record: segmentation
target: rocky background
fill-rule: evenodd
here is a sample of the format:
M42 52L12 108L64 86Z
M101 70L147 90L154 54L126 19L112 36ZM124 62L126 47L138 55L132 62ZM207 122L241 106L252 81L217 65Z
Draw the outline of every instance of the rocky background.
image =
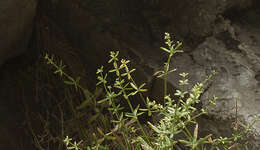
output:
M218 73L212 84L208 85L207 89L202 96L202 105L207 105L207 101L214 93L219 99L216 108L210 110L210 117L200 120L207 122L201 128L202 132L210 131L218 135L229 134L230 130L229 125L235 117L235 98L239 97L238 106L238 112L239 120L246 124L252 121L256 115L260 113L260 3L256 0L135 0L128 1L117 0L40 0L11 0L0 2L0 38L0 60L1 69L0 78L2 85L0 91L0 133L5 136L0 137L0 149L17 149L17 147L28 149L32 146L30 138L24 132L24 99L28 104L38 100L31 94L43 89L35 89L36 82L31 82L36 76L32 75L32 66L40 57L46 51L59 57L66 63L72 72L83 77L83 84L91 89L95 84L95 76L96 68L102 65L106 65L109 51L114 50L119 50L122 56L129 58L137 68L137 76L138 80L160 85L160 81L152 80L152 74L160 68L165 60L164 54L159 49L163 42L164 32L174 33L176 40L184 41L183 47L184 53L177 55L172 63L173 67L178 69L177 73L172 74L168 79L169 84L174 88L178 88L178 72L190 72L190 79L191 85L198 81L202 81L214 68ZM254 135L250 136L251 149L259 150L260 146L260 122L254 126ZM159 99L159 89L152 89L151 97Z

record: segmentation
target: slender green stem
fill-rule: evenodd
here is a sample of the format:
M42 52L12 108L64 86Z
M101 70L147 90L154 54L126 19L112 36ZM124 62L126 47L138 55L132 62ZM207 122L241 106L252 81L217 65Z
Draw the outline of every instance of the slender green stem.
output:
M124 133L126 132L122 132L123 138L127 146L127 149L131 149L130 146L131 148L129 141L128 142L129 137ZM103 86L106 92L109 93L107 86L105 82L103 82ZM111 99L112 103L112 106L115 110L116 108L116 107L113 99ZM116 117L119 121L120 117L120 114L119 116L118 111L116 111L115 115L116 113ZM102 79L104 77L102 73L101 75Z
M139 120L137 117L136 120L138 124L138 125L140 128L142 132L145 137L146 141L150 144L151 144L148 138L148 136L144 130L143 127L139 121ZM130 107L132 114L134 111L134 110L129 98L127 95L126 91L123 89L122 90L123 94L127 101L129 107ZM123 87L124 87L124 84L123 86L121 82L120 81L120 86ZM119 80L121 80L121 76L119 74Z
M166 101L165 97L167 96L167 78L165 74L164 79L164 86L163 84L164 88L164 95L163 100L164 98L164 102L163 106L165 106Z
M144 130L143 127L139 121L139 120L137 117L136 120L138 124L138 125L140 128L142 132L145 137L145 139L146 139L149 144L150 142L148 138L148 136ZM130 99L125 95L127 95L125 91L125 90L122 91L123 93L126 97L125 97L130 108L133 114L134 110L130 101Z
M89 91L89 90L82 87L81 85L77 84L76 86L80 88L82 91L87 92L88 95L90 95L90 97L94 95ZM64 76L71 81L74 81L73 77L72 77L65 72L62 71L62 76ZM46 59L51 62L52 65L57 69L59 69L59 66L49 58L47 57Z
M164 107L166 102L165 98L167 95L167 76L169 72L170 63L171 61L172 55L171 53L168 57L167 63L165 64L164 71Z

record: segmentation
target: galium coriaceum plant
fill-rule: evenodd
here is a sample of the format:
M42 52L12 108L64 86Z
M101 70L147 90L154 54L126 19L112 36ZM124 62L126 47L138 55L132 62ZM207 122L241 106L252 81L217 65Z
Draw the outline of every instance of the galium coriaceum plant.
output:
M120 62L118 58L119 52L111 52L109 63L112 63L113 67L114 68L107 73L103 73L103 66L97 71L99 83L97 84L103 84L106 94L106 98L99 101L99 103L108 102L110 106L109 110L110 110L116 119L114 120L115 126L114 130L106 135L115 135L122 134L126 146L124 149L138 149L161 150L165 149L169 150L178 148L179 144L193 150L202 149L206 149L206 145L210 145L212 150L223 148L227 149L235 145L236 141L247 131L238 132L229 138L222 138L212 139L212 133L206 136L201 138L198 136L199 125L196 119L202 115L206 114L209 107L214 106L217 99L217 97L213 96L212 100L209 100L209 105L199 110L194 105L200 102L199 98L204 91L205 85L209 82L216 73L214 70L202 83L195 84L191 90L178 90L173 94L179 98L173 99L171 95L167 91L167 75L175 71L176 69L170 69L171 59L175 53L184 52L180 48L182 43L177 41L175 44L172 40L169 33L165 33L165 37L167 48L161 46L161 49L169 54L167 61L164 65L163 70L155 73L156 76L164 78L164 104L158 104L154 101L150 101L149 97L143 98L142 93L147 91L143 88L145 84L137 85L131 75L134 71L134 69L130 69L128 65L130 61L122 59ZM151 128L153 132L152 136L147 132L139 121L139 116L145 114L144 112L149 112L147 113L150 117L153 113L161 115L161 117L157 123L148 122L148 124ZM134 109L132 103L133 99L131 97L137 94L139 94L146 106L146 108L139 108L139 105ZM121 111L123 109L117 101L117 100L121 99L121 95L125 101L126 100L130 108L131 112L125 113ZM137 126L133 126L136 130L140 130L139 134L134 136L130 136L131 130L128 129L129 123L126 127L127 122L137 123ZM180 87L188 85L188 73L182 73L179 75L183 78L179 82ZM115 73L116 77L114 83L108 83L107 80L108 73ZM189 127L192 123L195 127L192 133ZM136 143L134 148L129 144L132 144ZM178 135L182 135L183 139Z
M144 114L144 111L148 111L148 115L152 115L152 112L157 112L161 110L158 108L164 108L160 105L149 101L149 98L144 99L142 92L146 92L147 90L142 88L146 85L144 83L138 86L134 80L131 75L136 69L130 69L128 65L130 61L122 59L120 62L118 58L119 52L110 52L110 59L107 63L112 63L113 67L108 73L115 73L116 77L115 82L109 85L106 79L108 74L103 74L103 66L97 71L99 83L97 84L103 84L105 90L107 94L106 98L98 102L100 103L108 101L109 105L113 107L109 108L110 109L118 120L113 122L120 122L119 127L125 127L120 125L127 121L123 119L125 117L130 119L130 121L133 120L137 123L139 129L141 130L142 136L138 136L138 138L151 144L150 142L150 138L146 132L138 119L140 115ZM182 44L181 42L177 42L177 45L173 44L173 41L170 40L170 35L166 34L165 38L166 40L166 44L170 47L167 49L162 47L163 50L169 53L168 61L165 63L164 70L159 72L158 73L160 77L164 77L165 81L164 88L164 92L165 98L167 94L166 75L176 70L170 70L170 62L173 55L178 52L183 52L179 48ZM134 109L132 103L132 96L137 94L140 96L144 103L148 107L145 109L139 109L139 105ZM118 104L117 106L116 99L121 96L126 101L131 111L132 112L126 113L120 112L118 111L123 108ZM121 130L127 131L127 132L122 132L125 140L125 144L128 145L128 149L130 148L129 143L129 138L126 139L127 135L125 133L129 132L125 128ZM117 90L118 92L117 93L113 92ZM115 88L116 90L111 90ZM136 139L132 141L137 141Z
M148 90L144 88L145 83L138 85L132 76L135 70L130 67L130 61L123 59L119 60L119 52L110 52L110 58L108 63L112 65L112 69L105 73L103 66L97 70L97 77L98 81L97 85L103 85L105 96L102 100L97 101L98 104L108 103L108 109L111 113L111 122L112 130L106 134L101 128L96 128L100 136L92 135L95 137L92 145L83 149L107 149L111 148L111 145L106 145L107 141L112 141L114 147L111 149L142 150L170 150L186 148L193 150L204 150L227 149L236 148L238 141L242 139L245 134L250 130L255 122L260 119L260 115L252 124L243 127L241 130L234 128L234 134L230 137L213 138L211 133L204 137L199 137L199 125L196 119L202 115L206 115L209 108L215 105L217 99L216 95L210 100L208 105L201 109L196 108L195 104L199 103L201 94L203 94L205 87L212 79L216 72L212 71L210 75L201 83L197 83L190 89L186 88L189 84L188 73L183 73L179 74L181 78L179 82L181 89L177 89L175 93L168 93L167 88L167 76L177 69L171 69L170 65L173 55L184 51L180 49L182 42L173 42L169 33L165 33L165 43L167 47L161 47L162 50L168 53L168 58L164 65L163 70L155 73L156 76L164 80L164 100L151 100L142 94ZM78 83L79 78L75 80L61 71L64 68L61 62L60 65L53 65L57 70L53 73L58 73L61 75L65 75L70 81L65 83L75 86L75 88L80 87ZM141 124L140 120L140 116L146 114L149 116L159 116L158 121L146 123L150 129L150 131L145 124ZM64 141L66 143L67 149L81 149L79 143L72 143L70 138L67 137ZM145 108L140 108L140 105L134 106L133 103L136 95L140 97L145 105ZM130 111L127 113L121 105L121 101L126 101ZM46 55L49 64L53 64L53 61ZM116 78L112 81L108 78L111 75ZM159 104L155 101L163 101L163 104Z

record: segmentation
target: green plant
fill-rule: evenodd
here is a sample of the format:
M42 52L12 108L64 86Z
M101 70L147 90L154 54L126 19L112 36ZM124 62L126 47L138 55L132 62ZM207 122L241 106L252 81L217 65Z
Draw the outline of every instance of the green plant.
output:
M251 124L238 129L238 123L236 118L234 131L232 136L223 138L221 137L213 139L212 134L202 137L199 136L199 125L196 119L201 116L207 114L208 108L215 105L216 95L210 101L209 105L201 109L197 109L194 105L200 102L199 98L204 91L205 86L217 72L213 71L202 83L197 83L189 90L176 90L176 93L167 93L167 75L175 71L177 69L171 69L170 65L172 57L175 53L184 52L180 49L182 42L173 42L169 33L165 33L165 37L167 48L161 46L161 49L169 54L167 61L164 65L163 70L155 73L156 77L162 77L164 81L164 97L163 104L156 103L142 94L148 90L144 88L145 83L138 85L132 77L132 73L136 70L129 67L130 61L125 59L119 60L118 56L120 52L110 52L110 59L107 63L112 64L113 68L105 73L103 66L97 70L97 77L98 81L97 85L103 85L105 96L102 100L96 100L93 95L89 91L90 98L93 104L106 104L107 108L111 113L111 122L112 130L106 133L101 128L97 128L98 136L93 133L93 144L87 146L80 143L72 143L70 138L67 137L64 141L68 149L109 149L110 145L105 141L111 141L115 149L125 149L129 150L133 149L154 150L167 150L180 149L180 147L188 148L194 150L204 150L210 147L210 150L219 149L229 149L237 147L238 143L243 137L252 127L255 122L260 119L260 116ZM61 70L65 67L61 64L57 66L54 61L46 55L45 57L48 63L53 65L56 69L55 73L66 76L69 81L65 81L66 84L72 85L77 89L87 90L79 85L79 77L75 80ZM141 124L139 117L146 114L149 116L160 116L158 122L147 122L147 124ZM181 79L178 84L183 87L189 85L188 73L180 73ZM135 95L140 96L146 106L134 106L132 102ZM125 100L131 112L125 112L121 102ZM113 81L109 83L108 78L111 74L116 77ZM173 99L173 94L178 98Z

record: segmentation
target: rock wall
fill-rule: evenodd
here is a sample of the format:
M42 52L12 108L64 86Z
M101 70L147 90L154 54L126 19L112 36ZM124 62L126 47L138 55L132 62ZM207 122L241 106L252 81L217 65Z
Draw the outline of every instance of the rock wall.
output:
M79 50L71 53L77 53L78 61L89 66L86 70L95 78L96 68L101 65L105 65L107 61L108 52L112 50L120 50L121 54L129 58L137 69L137 80L142 81L151 79L152 74L160 68L165 60L165 55L159 49L163 40L162 35L166 32L175 33L176 39L184 41L184 48L185 52L176 56L173 62L173 67L178 69L178 72L169 76L168 83L172 89L178 88L178 73L183 72L189 72L191 77L190 81L191 85L198 81L202 81L209 73L213 68L219 73L214 81L202 95L202 105L207 105L207 99L214 94L220 98L216 108L211 110L210 113L215 119L206 119L202 121L210 122L209 128L216 133L229 133L228 125L234 117L234 98L239 97L238 105L239 109L238 115L240 120L247 124L260 112L259 102L260 96L260 76L260 33L259 29L260 23L259 2L255 0L146 0L133 0L129 1L115 0L108 1L104 0L46 0L40 2L39 12L45 15L61 29L72 44L71 50L75 49ZM35 14L36 0L9 0L11 1L0 1L0 21L4 23L0 25L0 35L2 39L0 42L0 65L7 59L17 55L25 50L31 33L33 17ZM260 125L256 124L254 128L256 132L251 141L252 149L259 149L259 141ZM151 95L159 101L162 96L157 94L159 90L154 88ZM49 32L57 32L57 28L50 29L44 25L39 27L48 30L48 34L53 35ZM70 52L60 50L60 54L70 55ZM59 47L49 40L55 50ZM220 127L219 122L226 128ZM153 82L160 85L160 81ZM68 60L72 57L66 57ZM216 118L221 121L217 122Z
M0 28L0 65L2 65L5 61L6 60L10 58L18 55L24 52L27 48L29 39L30 39L31 34L33 26L33 19L36 14L36 10L37 0L9 0L7 1L0 1L0 23L1 21Z

